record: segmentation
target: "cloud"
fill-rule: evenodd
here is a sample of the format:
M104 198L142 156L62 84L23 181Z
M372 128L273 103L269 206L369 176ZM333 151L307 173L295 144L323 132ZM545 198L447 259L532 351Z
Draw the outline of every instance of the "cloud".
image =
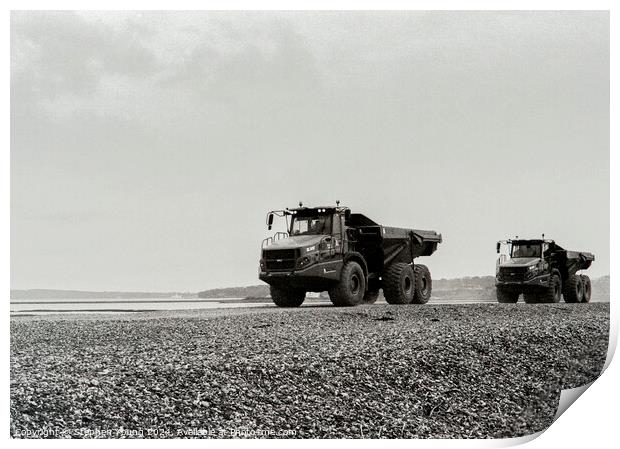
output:
M157 62L154 56L140 41L140 32L129 25L121 30L113 30L105 24L89 22L74 12L13 12L11 31L11 62L12 96L22 103L31 102L37 105L41 102L61 99L65 96L70 97L92 96L97 93L103 79L107 76L131 77L135 79L146 76L157 69Z
M13 116L51 118L55 121L85 112L145 123L161 120L162 114L187 122L187 118L217 114L243 113L257 107L277 110L321 95L322 82L315 58L306 41L286 21L267 17L238 17L235 22L225 15L199 13L186 15L155 13L123 13L112 16L108 14L60 12L21 12L12 14L12 98Z

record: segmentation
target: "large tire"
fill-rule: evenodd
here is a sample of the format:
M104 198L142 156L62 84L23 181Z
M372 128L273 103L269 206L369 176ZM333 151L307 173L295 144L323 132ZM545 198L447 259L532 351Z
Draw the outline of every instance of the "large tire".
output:
M511 290L507 290L497 286L496 291L497 299L499 303L517 303L519 296L519 292L515 292Z
M418 304L426 304L429 300L431 296L432 288L432 280L430 272L428 268L424 265L420 264L414 266L415 281L414 290L414 294L413 303Z
M365 304L374 304L377 300L379 295L379 291L378 289L374 290L369 289L365 294L362 302Z
M548 303L557 303L560 301L562 293L562 285L560 276L556 273L553 273L550 278L549 287L542 293L541 298L541 302Z
M366 286L366 282L364 272L361 267L357 262L351 261L345 264L342 269L339 283L334 287L328 291L332 303L336 306L344 306L346 307L355 306L363 302Z
M573 274L568 277L565 282L563 291L564 301L567 303L578 303L582 301L583 293L583 286L581 276Z
M409 304L413 301L415 289L415 276L413 268L409 264L403 263L395 263L388 266L383 275L383 290L386 301L390 304Z
M277 307L298 307L304 302L305 298L305 291L301 290L278 288L279 287L270 286L270 292L272 300Z
M585 275L581 275L583 288L582 303L586 303L590 302L591 298L591 282L589 276Z

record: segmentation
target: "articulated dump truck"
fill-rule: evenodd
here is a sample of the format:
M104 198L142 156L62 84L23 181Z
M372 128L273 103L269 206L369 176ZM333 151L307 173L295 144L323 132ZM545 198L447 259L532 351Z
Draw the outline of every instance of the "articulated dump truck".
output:
M387 302L391 304L425 304L431 296L432 284L430 272L425 265L413 264L416 257L433 255L442 239L441 235L433 231L387 227L378 224L362 214L354 213L347 207L334 206L320 207L304 207L300 202L300 207L268 212L267 225L271 231L275 217L284 218L286 228L263 241L261 254L259 279L269 284L272 300L278 307L299 307L303 302L307 292L328 292L331 302L336 306L352 306L375 303L382 288Z
M496 282L497 300L501 303L516 303L522 292L526 303L557 303L563 295L565 303L586 303L590 301L591 295L591 282L588 276L576 272L589 268L595 258L592 253L566 250L561 247L552 240L544 240L544 234L542 239L523 239L505 240L497 243L497 253L505 245L507 252L501 255L497 262L496 273Z

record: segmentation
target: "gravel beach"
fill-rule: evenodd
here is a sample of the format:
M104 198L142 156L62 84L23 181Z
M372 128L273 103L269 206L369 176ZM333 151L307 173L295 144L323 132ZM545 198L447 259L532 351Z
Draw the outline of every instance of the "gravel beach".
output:
M399 306L377 305L352 308L306 307L299 309L258 308L79 316L59 315L15 317L11 319L11 346L10 431L12 437L128 437L423 438L495 438L523 436L545 429L553 422L561 388L571 388L591 382L600 374L606 357L609 328L609 303L591 304L488 304Z

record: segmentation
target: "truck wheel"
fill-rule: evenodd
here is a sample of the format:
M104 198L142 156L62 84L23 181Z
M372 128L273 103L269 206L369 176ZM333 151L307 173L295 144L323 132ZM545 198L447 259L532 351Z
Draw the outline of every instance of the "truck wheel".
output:
M332 303L336 306L355 306L359 304L363 301L365 290L365 279L364 272L361 267L357 262L351 261L346 263L342 269L339 283L334 287L328 291Z
M378 289L376 290L368 290L365 294L362 302L365 304L374 304L377 300L379 295L379 291Z
M565 283L563 294L565 303L577 303L581 302L583 294L583 286L581 276L573 274L568 277Z
M589 276L585 275L581 275L583 287L583 291L582 302L586 303L590 302L591 296L591 282Z
M304 302L305 298L305 291L301 290L286 289L270 286L270 292L272 300L278 307L298 307Z
M409 304L413 301L415 288L415 276L413 268L409 264L403 263L394 263L387 268L383 276L383 290L386 301L390 304Z
M432 286L432 281L430 272L428 268L424 265L414 265L415 281L413 303L420 304L426 304L429 300L431 296Z
M505 290L497 286L496 291L497 299L499 303L517 303L519 296L519 292L515 292L510 290Z
M548 288L544 292L541 297L543 303L556 303L560 301L561 295L562 293L560 276L556 274L552 274L550 279L550 283Z

